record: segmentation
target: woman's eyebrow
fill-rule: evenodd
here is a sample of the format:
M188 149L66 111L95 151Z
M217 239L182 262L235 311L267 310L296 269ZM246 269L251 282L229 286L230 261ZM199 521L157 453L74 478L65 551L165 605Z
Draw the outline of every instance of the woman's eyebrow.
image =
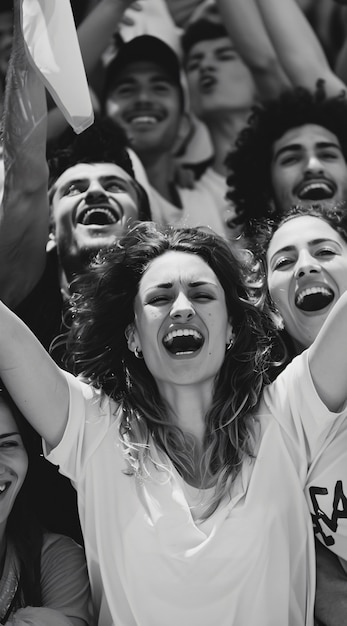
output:
M0 439L6 438L7 437L15 435L19 435L19 432L13 431L15 432L3 433L5 434L0 434Z
M207 280L202 280L198 281L193 281L189 283L189 286L193 287L197 287L206 285L210 285L214 286L215 284L214 282Z

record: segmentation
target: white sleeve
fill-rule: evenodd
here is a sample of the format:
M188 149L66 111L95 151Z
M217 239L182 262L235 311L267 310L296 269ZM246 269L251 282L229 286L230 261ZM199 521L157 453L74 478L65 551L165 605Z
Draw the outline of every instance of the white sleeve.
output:
M78 482L86 463L105 435L114 421L118 406L106 395L67 372L63 372L68 382L70 398L68 422L63 436L57 447L49 451L47 445L43 441L43 448L46 459L59 466L60 472L66 476L74 483Z
M294 359L278 377L274 382L265 388L263 398L266 408L279 423L291 445L298 447L301 456L306 457L308 468L324 444L331 429L346 416L346 408L337 413L331 412L320 399L313 382L309 368L307 350Z

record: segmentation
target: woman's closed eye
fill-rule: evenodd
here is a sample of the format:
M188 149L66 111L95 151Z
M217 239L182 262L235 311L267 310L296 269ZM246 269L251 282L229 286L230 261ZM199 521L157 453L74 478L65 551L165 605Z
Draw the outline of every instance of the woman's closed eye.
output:
M281 159L279 159L279 165L282 166L289 166L294 164L300 161L301 157L302 158L300 154L295 153L291 153L289 154L283 155Z
M209 293L205 292L201 292L193 294L191 296L193 300L203 302L207 301L211 301L215 300L215 296Z
M281 257L277 259L273 265L273 271L278 270L282 270L287 269L290 265L294 263L294 259L290 257Z
M326 257L332 257L337 255L337 253L336 251L329 248L323 248L317 251L316 250L315 256Z
M171 301L172 297L168 294L160 294L151 297L147 300L146 304L152 305L156 305L158 306L163 305Z
M1 441L0 444L0 449L5 449L14 448L19 446L19 442L16 440L7 440L5 441Z

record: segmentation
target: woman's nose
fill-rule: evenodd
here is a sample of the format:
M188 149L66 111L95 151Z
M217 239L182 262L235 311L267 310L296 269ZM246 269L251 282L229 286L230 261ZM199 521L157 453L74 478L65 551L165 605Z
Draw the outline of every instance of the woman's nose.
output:
M178 319L184 321L191 319L195 315L195 311L193 305L189 299L184 293L180 293L175 300L173 304L170 312L170 316L174 319Z
M321 272L321 266L319 262L307 251L302 251L299 256L296 264L295 273L295 278L301 278L307 275L315 274Z

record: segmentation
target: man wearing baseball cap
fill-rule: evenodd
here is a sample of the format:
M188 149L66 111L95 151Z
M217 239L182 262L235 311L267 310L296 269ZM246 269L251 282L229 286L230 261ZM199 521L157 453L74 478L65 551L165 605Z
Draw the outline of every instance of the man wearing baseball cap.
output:
M104 104L107 115L125 128L130 144L139 157L145 169L149 182L149 197L152 217L157 223L185 226L203 226L211 228L220 235L225 236L225 226L216 206L212 195L197 188L182 188L177 181L177 164L175 158L175 152L189 132L189 105L184 75L176 52L162 40L151 35L142 35L120 45L117 55L107 67L104 94Z

